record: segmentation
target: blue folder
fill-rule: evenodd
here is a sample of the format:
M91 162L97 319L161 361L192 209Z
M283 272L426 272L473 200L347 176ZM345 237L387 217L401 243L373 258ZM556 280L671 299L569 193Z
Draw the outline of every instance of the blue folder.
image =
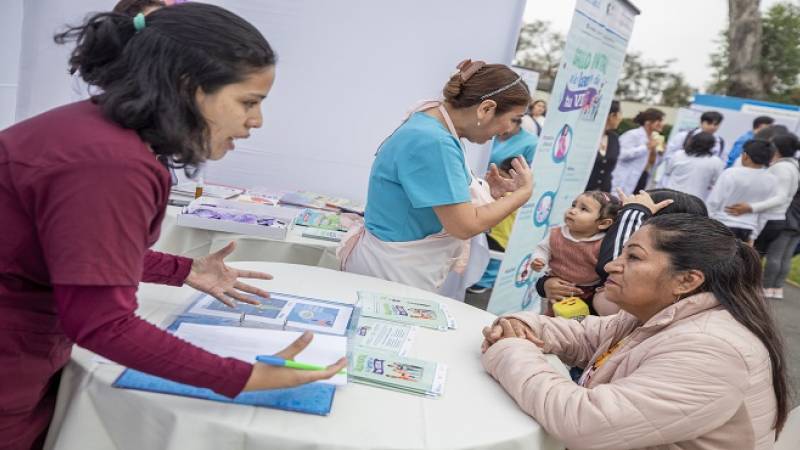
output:
M274 408L297 412L326 416L330 413L336 386L323 383L314 383L292 388L245 392L232 399L215 393L209 389L196 387L171 381L131 369L126 369L118 379L113 383L113 387L141 390L160 393L192 397L222 402Z
M332 406L335 389L334 385L323 383L314 383L292 388L244 392L234 398L230 398L214 393L212 390L175 382L132 369L126 369L113 384L114 387L132 389L197 398L228 403L232 403L281 409L291 411L325 416L329 414ZM180 317L169 326L168 330L175 331L181 323L187 322L214 325L221 325L224 321L212 318Z

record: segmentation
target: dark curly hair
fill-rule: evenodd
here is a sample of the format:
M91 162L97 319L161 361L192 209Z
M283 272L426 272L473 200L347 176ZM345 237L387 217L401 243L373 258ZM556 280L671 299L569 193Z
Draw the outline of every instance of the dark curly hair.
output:
M252 73L273 66L276 61L275 53L261 33L246 20L222 8L211 5L191 2L158 9L147 15L145 28L137 32L130 16L111 12L90 15L83 25L69 27L53 39L60 44L75 41L76 45L69 60L70 73L78 73L88 84L100 88L101 92L92 98L108 117L122 127L135 130L163 162L179 165L197 165L207 159L210 149L208 124L196 104L195 95L199 88L210 95L226 85L240 82Z

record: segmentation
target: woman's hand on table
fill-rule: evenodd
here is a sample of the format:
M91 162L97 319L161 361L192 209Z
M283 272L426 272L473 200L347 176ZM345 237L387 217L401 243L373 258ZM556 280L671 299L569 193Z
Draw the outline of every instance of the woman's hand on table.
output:
M193 288L206 293L212 296L229 307L235 307L235 301L256 305L261 304L258 300L248 296L244 293L253 294L260 297L269 298L269 293L264 290L240 281L239 278L247 278L271 280L273 276L258 271L240 270L229 266L224 263L224 258L231 254L235 248L235 242L231 242L223 248L216 252L200 258L194 259L190 272L184 283Z
M269 365L260 363L255 363L249 379L244 387L243 391L274 389L291 387L331 378L340 371L347 368L347 358L342 358L335 363L322 370L301 370ZM306 331L296 340L283 350L275 355L287 360L293 360L295 356L305 349L313 339L313 333Z
M506 178L501 175L496 165L492 163L485 177L490 187L492 197L496 199L501 198L508 193L520 190L532 192L533 186L532 172L526 160L519 155L512 163L512 168L509 173L511 178Z
M482 353L485 353L491 345L504 338L520 338L528 340L541 348L545 344L542 340L535 336L530 327L519 319L511 318L500 318L494 324L483 329L484 340L481 349Z
M673 199L669 199L656 203L646 191L642 190L637 194L629 196L624 193L620 188L618 187L617 194L623 206L630 204L639 204L649 209L653 215L673 203Z

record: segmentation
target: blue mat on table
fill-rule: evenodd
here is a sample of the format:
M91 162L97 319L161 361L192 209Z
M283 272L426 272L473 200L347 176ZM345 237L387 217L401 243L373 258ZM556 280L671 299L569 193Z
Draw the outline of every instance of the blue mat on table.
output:
M331 409L336 386L323 383L314 383L292 388L245 392L234 398L229 398L215 393L209 389L196 387L168 380L132 369L126 369L113 384L114 387L139 390L204 399L221 402L273 408L291 411L325 416L329 414ZM167 328L171 331L176 330L180 324L185 322L217 325L224 322L219 320L203 318L190 318L180 317Z
M315 383L292 388L245 392L232 399L215 393L209 389L196 387L171 381L131 369L126 369L120 377L113 383L113 387L141 390L160 393L184 396L222 402L274 408L324 416L330 413L336 386L322 383Z

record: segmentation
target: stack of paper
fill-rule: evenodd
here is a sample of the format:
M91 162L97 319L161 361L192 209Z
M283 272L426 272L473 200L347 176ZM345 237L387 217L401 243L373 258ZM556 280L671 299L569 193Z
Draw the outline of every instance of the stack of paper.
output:
M209 184L203 184L202 196L227 199L235 197L245 191L242 189L228 186ZM193 181L187 181L182 183L172 186L171 190L171 194L193 198L194 198L196 193L197 183Z
M215 354L226 357L231 357L248 362L255 362L257 355L272 355L282 350L301 336L302 332L275 330L182 323L174 334L179 337L195 345ZM295 361L324 366L332 364L347 355L347 338L343 336L316 334L310 344L294 358ZM347 375L341 374L323 382L336 385L343 385L347 383Z
M349 357L349 366L348 370L351 381L355 382L416 395L435 397L442 395L446 377L446 365L438 363L409 358L364 348L356 348Z
M326 230L347 231L347 228L343 225L340 214L334 213L326 213L306 208L299 214L295 220L296 225Z
M365 207L362 203L343 198L333 197L323 194L306 191L285 192L279 201L283 204L292 205L325 210L347 212L363 215Z
M230 308L209 295L201 293L181 317L204 317L215 318L227 325L260 328L273 328L302 331L307 330L314 332L344 336L354 315L354 305L315 299L307 298L272 292L269 298L263 298L253 295L247 295L252 299L259 301L258 306L244 303L237 303L234 308Z
M364 316L436 329L444 331L450 328L455 328L455 323L443 306L434 301L421 299L397 297L384 294L363 291L359 291L358 295L361 308L361 315Z

